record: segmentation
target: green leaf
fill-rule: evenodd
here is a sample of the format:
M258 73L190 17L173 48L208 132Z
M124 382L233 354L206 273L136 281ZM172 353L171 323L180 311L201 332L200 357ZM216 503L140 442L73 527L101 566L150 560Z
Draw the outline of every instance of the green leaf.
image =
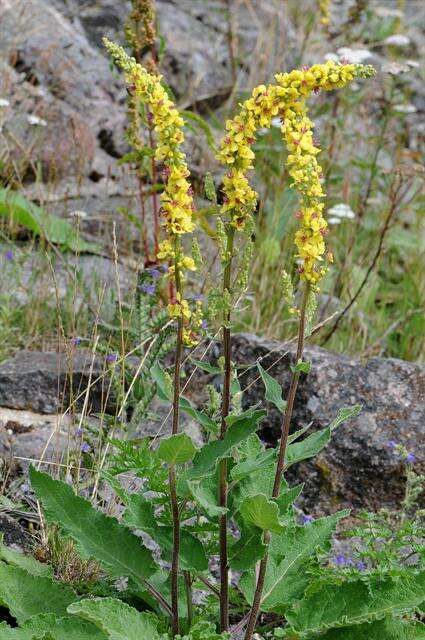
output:
M304 483L302 483L286 490L282 491L278 498L274 499L279 508L279 513L284 516L288 510L299 497L304 487Z
M158 394L161 399L165 401L173 401L173 391L172 386L168 377L157 361L151 368L150 371L152 378L157 385L158 390Z
M271 376L266 372L258 362L257 366L262 379L266 390L265 397L266 400L274 404L281 413L285 413L286 403L282 397L282 389L280 384Z
M277 504L273 501L268 499L266 495L262 494L258 494L252 496L246 497L243 501L240 507L240 513L247 524L255 526L264 531L268 530L278 534L283 532L284 528L279 521L279 509Z
M272 464L277 457L277 451L274 449L268 449L261 452L258 456L244 460L238 463L231 469L230 474L231 479L235 482L237 482L248 476L253 472Z
M425 572L416 575L385 579L373 578L367 583L360 581L342 584L329 584L317 583L317 587L309 592L291 611L287 611L286 618L295 631L303 633L314 633L327 630L335 627L343 627L375 620L414 609L425 600Z
M13 628L9 626L6 622L0 622L0 640L39 640L39 637L34 636L33 632L29 630L25 630L21 628ZM49 640L44 635L41 640Z
M73 538L81 555L85 558L96 558L107 572L114 577L128 576L140 583L156 571L156 567L151 554L142 544L140 540L114 518L107 516L101 512L94 509L88 501L75 495L71 487L61 481L52 479L48 474L40 472L31 466L30 471L30 479L38 498L43 504L47 520L59 524L63 530Z
M320 640L357 640L361 639L370 640L415 640L425 639L425 625L421 624L422 630L419 625L388 617L388 618L370 623L366 623L332 630L320 636Z
M20 225L25 227L36 235L44 237L50 242L54 244L58 244L73 251L82 252L100 253L101 249L97 244L85 242L81 237L78 232L66 221L49 214L42 209L19 194L6 189L0 188L0 215L14 221Z
M211 476L206 476L200 479L187 481L187 485L192 495L198 504L206 513L211 518L215 518L226 513L229 509L219 506L217 496L217 489L216 475L212 474Z
M36 638L43 638L45 633L49 632L54 640L107 640L107 636L99 630L92 624L83 620L75 619L68 617L59 618L52 614L44 614L28 619L21 629L26 631L30 629Z
M311 363L309 362L304 361L300 360L295 366L290 367L293 372L301 372L307 374L310 372L311 368Z
M163 526L158 524L153 503L149 501L140 494L132 494L123 517L124 521L130 526L141 530L147 533L160 547L162 551L162 556L164 560L170 561L172 556L173 544L173 530L171 526ZM182 527L180 531L180 547L181 565L182 569L191 571L202 572L208 568L208 562L201 542Z
M179 403L180 409L193 418L202 426L208 431L214 434L217 434L219 430L217 423L211 418L202 412L192 407L191 403L185 398L181 397Z
M263 558L267 548L263 541L263 532L259 528L242 526L240 539L230 547L228 556L229 566L236 571L245 571L255 566L257 562Z
M269 558L265 580L261 608L266 611L277 610L291 601L295 597L299 597L308 583L308 578L304 581L301 568L317 548L328 541L339 520L347 515L350 511L341 511L331 516L319 519L304 527L295 526L287 528L282 536L273 534L269 548ZM251 604L255 589L256 581L256 573L251 571L244 574L240 581L239 586L247 601Z
M193 466L185 475L185 480L190 480L212 474L219 460L230 456L233 449L241 442L257 429L259 420L267 413L262 410L249 411L237 417L233 416L228 421L228 429L223 439L214 441L203 446L196 454L193 460Z
M158 448L157 453L160 459L167 463L169 465L178 465L187 463L193 458L197 450L189 436L184 433L179 433L162 440Z
M152 617L148 614L139 612L135 609L127 604L115 598L94 598L92 599L85 599L73 604L68 607L68 612L78 616L94 624L105 633L110 640L161 640L155 623Z
M7 547L3 544L0 536L0 559L4 560L7 564L19 567L34 576L44 576L53 577L53 570L51 566L41 563L31 556L22 553Z
M291 444L287 446L285 463L287 468L298 462L312 457L316 455L330 442L332 433L337 427L347 420L358 415L362 409L361 405L355 405L350 408L344 408L340 410L337 416L328 427L313 433L302 441Z
M32 576L24 570L15 566L7 565L0 560L0 604L8 608L12 616L21 624L30 617L42 613L53 613L59 616L66 615L66 607L78 598L71 588L60 583L52 581L49 577Z
M223 371L218 367L213 365L206 361L200 360L194 358L190 358L190 360L195 366L208 373L218 375L222 375Z

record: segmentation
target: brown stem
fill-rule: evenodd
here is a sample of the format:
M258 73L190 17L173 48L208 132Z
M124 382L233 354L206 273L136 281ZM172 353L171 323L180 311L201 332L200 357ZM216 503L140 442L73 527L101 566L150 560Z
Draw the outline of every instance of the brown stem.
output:
M282 433L280 443L278 462L277 463L272 497L276 499L279 495L284 468L284 463L291 420L293 411L293 407L300 375L299 371L293 370L291 380L285 412L282 425ZM260 610L262 596L268 561L268 551L261 561L252 605L245 636L245 640L251 640L254 632ZM296 355L296 365L302 357L304 347L306 308L310 289L307 283L304 293L301 307L299 323L298 339ZM270 532L265 530L263 539L267 547L270 540Z
M222 514L219 519L220 574L220 624L221 632L227 631L229 624L229 573L227 543L227 514ZM226 419L230 410L231 365L231 335L229 326L231 314L230 309L226 309L223 318L223 336L224 374L221 419L220 438L224 439L227 429ZM230 225L227 230L226 261L223 278L223 293L230 293L234 237L234 228ZM227 478L227 459L220 461L219 474L219 503L221 507L227 508L228 483Z
M177 491L176 468L172 464L169 469L169 479L170 497L173 526L173 545L171 575L171 597L172 619L172 631L173 637L179 634L178 593L179 556L180 552L180 516L178 502ZM175 356L174 381L173 411L172 426L172 435L176 435L179 431L180 378L183 340L183 318L179 317L178 322L176 347ZM176 236L174 245L175 255L175 283L177 291L182 295L182 285L180 273L180 242L178 236Z

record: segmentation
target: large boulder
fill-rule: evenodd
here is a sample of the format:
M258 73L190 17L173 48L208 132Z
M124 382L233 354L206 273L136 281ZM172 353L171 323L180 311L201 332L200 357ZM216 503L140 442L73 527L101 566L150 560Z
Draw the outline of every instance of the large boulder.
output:
M403 445L416 456L418 470L425 471L424 462L420 455L425 439L425 366L391 358L373 358L363 364L359 359L314 347L306 347L304 358L312 363L311 372L307 375L302 374L295 403L292 431L311 422L311 431L327 426L337 414L339 409L360 403L363 407L361 414L340 427L334 435L330 444L315 459L299 464L290 474L290 480L306 482L302 501L305 508L314 511L338 507L378 509L382 507L396 507L402 498L405 484L405 466L388 443L393 440ZM241 364L255 364L259 359L265 369L282 384L284 396L288 393L291 372L289 366L295 362L293 345L266 341L255 336L242 334L233 338L232 351L235 362ZM248 406L264 400L263 386L255 366L241 376L242 389L246 389L243 402ZM275 444L280 434L281 417L273 406L268 405L269 413L263 424L263 436L271 444Z

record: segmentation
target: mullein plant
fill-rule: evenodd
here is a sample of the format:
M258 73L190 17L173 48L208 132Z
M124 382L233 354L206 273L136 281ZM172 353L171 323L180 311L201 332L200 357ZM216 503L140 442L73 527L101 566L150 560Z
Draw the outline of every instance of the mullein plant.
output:
M313 142L313 124L307 116L306 99L311 93L343 87L354 78L371 76L374 72L372 67L330 62L276 75L277 84L256 86L250 98L241 104L239 113L226 123L226 133L221 142L219 159L227 168L223 181L223 198L218 225L223 269L222 283L224 376L219 439L226 439L231 409L231 383L233 376L231 358L232 271L238 233L249 231L258 196L250 185L248 176L256 157L252 149L259 128L270 127L273 118L280 117L282 137L288 149L287 169L300 200L300 207L296 215L300 223L295 239L300 280L304 286L299 309L291 299L292 312L299 316L298 340L296 358L282 424L282 433L276 465L272 499L276 499L280 494L293 407L300 373L306 370L302 359L307 318L313 307L312 301L320 281L333 259L325 244L327 224L323 216L322 172L316 157L320 150ZM162 85L160 76L149 73L120 47L105 39L105 45L117 65L124 70L129 89L150 111L157 139L156 160L164 164L166 180L161 199L163 222L168 237L159 246L158 257L171 263L168 276L173 279L175 294L168 307L170 317L178 322L174 374L172 437L179 433L180 382L182 351L184 345L195 345L201 324L200 308L192 310L183 293L184 271L195 269L195 261L182 252L181 237L194 231L192 190L188 181L189 173L181 146L184 140L183 120ZM228 524L227 518L228 480L227 461L225 456L219 463L219 476L220 622L221 632L227 632L229 625ZM176 467L169 464L169 489L173 528L173 547L171 573L171 603L173 636L179 633L178 586L180 543L180 517L177 490ZM246 640L252 639L261 605L262 593L268 560L267 550L272 534L266 529L262 538L266 551L260 564L254 597L247 623ZM293 288L286 275L284 287L287 293Z
M184 137L182 129L184 121L161 83L161 77L150 73L133 58L130 58L122 48L105 39L104 42L115 63L125 72L126 80L131 92L148 108L151 115L158 142L154 159L163 163L166 179L164 190L161 195L161 210L167 237L158 247L158 258L170 261L169 277L173 279L175 295L169 302L168 309L170 317L177 321L177 334L174 369L174 392L172 426L172 435L179 434L179 410L181 365L183 344L190 346L194 344L194 329L199 328L201 324L201 316L199 306L193 314L188 302L184 297L184 270L195 270L195 263L192 257L184 255L181 244L181 237L186 234L190 234L194 231L192 189L188 181L189 172L182 148ZM175 465L169 465L169 481L170 499L173 522L173 549L171 575L171 599L173 636L179 632L178 587L180 543L180 518L177 494L177 482Z

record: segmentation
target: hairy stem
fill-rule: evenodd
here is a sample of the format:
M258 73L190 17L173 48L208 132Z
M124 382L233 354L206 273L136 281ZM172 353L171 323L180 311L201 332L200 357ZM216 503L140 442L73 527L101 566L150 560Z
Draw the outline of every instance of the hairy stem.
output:
M173 545L171 575L171 597L172 619L172 629L173 637L179 633L178 594L178 581L179 565L180 543L180 516L178 503L176 471L175 465L171 465L169 469L169 477L170 497L173 525ZM178 318L177 338L175 356L174 381L173 413L172 424L172 435L179 433L179 412L180 390L180 377L182 353L183 321L183 317ZM180 241L177 235L174 242L175 255L175 284L177 292L182 295L182 284L180 272Z
M229 623L229 594L228 577L229 573L227 543L227 516L224 514L220 516L219 525L220 569L220 627L222 632L227 631ZM230 308L226 308L223 315L223 343L224 365L224 375L221 420L220 439L224 438L227 428L226 419L229 413L230 407L231 363L231 335L229 326L231 314ZM227 230L226 261L223 278L223 294L230 294L231 276L234 240L234 228L230 225ZM221 507L226 508L227 504L228 485L227 480L227 459L220 461L219 474L219 503Z
M285 463L285 456L294 403L300 375L300 372L294 370L291 377L291 381L282 426L279 454L276 469L272 497L277 498L280 492L281 484ZM252 640L260 609L263 590L268 561L268 553L266 552L260 564L255 593L245 636L245 640ZM296 359L296 364L302 357L304 347L306 314L306 308L309 295L309 286L307 283L304 293L300 313ZM270 539L270 531L264 531L264 543L268 546Z
M184 571L184 576L186 596L188 627L190 629L192 625L193 615L193 604L192 583L192 579L189 571Z

